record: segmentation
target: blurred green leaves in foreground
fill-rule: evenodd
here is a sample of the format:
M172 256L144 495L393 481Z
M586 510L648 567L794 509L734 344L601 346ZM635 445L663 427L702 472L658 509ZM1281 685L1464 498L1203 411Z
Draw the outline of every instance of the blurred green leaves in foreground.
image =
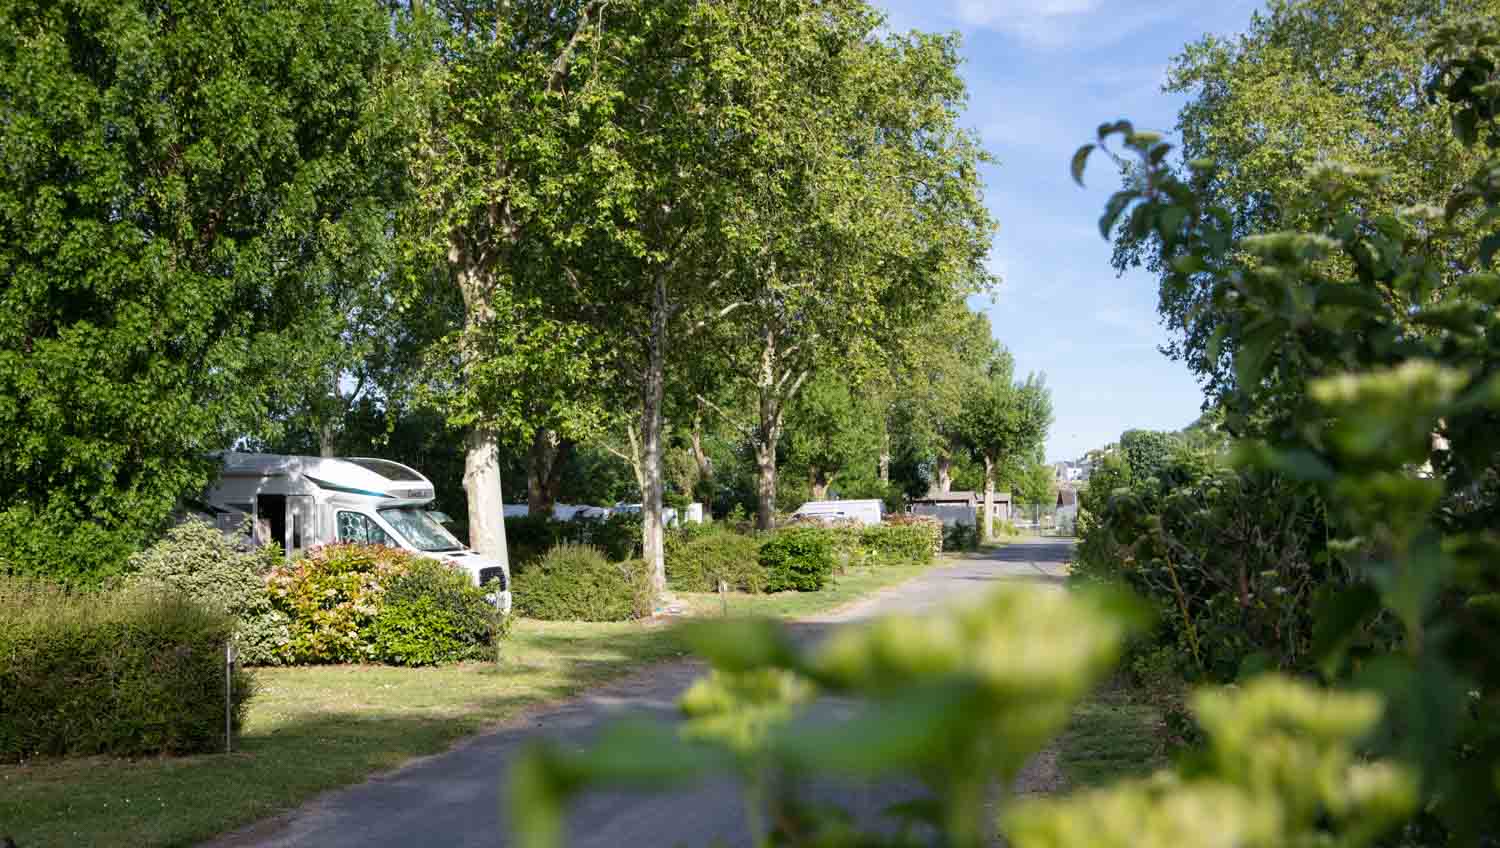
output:
M582 753L551 745L534 748L513 774L512 811L527 848L563 845L562 823L569 800L592 788L671 788L711 777L736 776L745 788L748 818L761 845L983 845L992 837L992 795L1014 781L1024 763L1064 727L1074 706L1110 671L1125 637L1148 624L1138 604L1119 594L1015 586L956 609L919 617L897 616L842 628L814 648L800 647L777 623L750 620L692 626L687 637L716 668L682 696L683 725L620 724ZM1363 845L1409 814L1418 797L1413 773L1391 762L1361 760L1354 746L1380 718L1381 698L1369 693L1335 693L1270 675L1239 690L1203 691L1194 707L1212 743L1189 767L1073 800L1024 802L1008 817L1007 833L1017 846L1153 845L1184 838L1187 844L1262 845ZM843 811L811 810L801 800L808 782L831 777L868 781L918 776L926 790L887 813L910 826L866 832ZM810 710L818 695L835 697L830 709Z

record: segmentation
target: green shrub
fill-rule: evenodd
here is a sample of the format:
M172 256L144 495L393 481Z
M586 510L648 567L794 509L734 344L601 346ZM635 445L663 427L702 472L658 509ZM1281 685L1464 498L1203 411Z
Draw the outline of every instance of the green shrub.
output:
M831 535L822 529L813 527L790 527L775 532L760 548L759 562L765 572L765 591L774 593L787 590L806 591L819 591L831 575L834 565L834 545Z
M224 534L201 521L190 520L169 530L163 539L129 559L130 583L175 592L232 617L236 622L235 638L241 661L250 665L274 664L284 660L284 649L290 641L290 618L274 606L266 584L269 573L283 561L280 548L274 545L251 549L238 544Z
M386 581L407 569L415 556L405 551L384 546L341 544L317 548L310 555L274 569L267 582L274 603L290 620L289 640L282 650L283 660L294 664L367 662L376 659L372 630Z
M514 612L520 616L544 620L601 621L620 621L650 616L654 600L649 571L639 559L612 564L600 550L589 546L566 543L554 548L513 580Z
M943 547L943 525L938 519L927 516L896 515L888 517L882 524L866 527L861 531L861 545L874 562L891 562L908 561L920 563L929 562Z
M54 584L0 577L0 761L12 762L36 756L110 754L126 756L188 753L220 749L223 744L225 647L235 631L231 618L175 593L131 587L105 592L71 594ZM232 718L237 727L253 692L253 679L243 670L235 672Z
M670 536L666 549L665 563L668 583L673 589L689 592L716 592L721 579L732 589L754 593L762 592L765 582L765 573L759 562L760 539L755 536L740 534L725 529L707 533L694 531L680 536L675 532Z
M956 524L942 528L942 550L947 551L969 551L977 549L979 541L979 530L976 525L968 524Z
M131 528L108 529L100 523L76 516L70 510L62 508L37 510L23 504L0 510L0 576L31 576L84 588L96 588L123 574L128 557L137 549L140 540Z
M414 666L440 664L485 656L492 641L494 616L484 590L474 584L467 572L445 562L424 558L415 558L406 570L390 577L386 583L372 630L374 658L388 664Z
M482 589L472 584L467 574L454 566L385 546L340 544L316 548L309 556L275 568L266 581L274 606L288 618L290 634L280 652L282 661L298 664L318 663L381 662L402 665L422 665L461 660L483 654L495 637L494 616Z

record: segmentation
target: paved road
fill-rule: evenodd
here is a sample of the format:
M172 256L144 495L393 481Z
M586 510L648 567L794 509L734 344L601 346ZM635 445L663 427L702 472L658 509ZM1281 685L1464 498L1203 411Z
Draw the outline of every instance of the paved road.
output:
M446 753L421 759L347 789L326 793L293 812L215 841L217 848L312 846L319 848L378 848L382 846L497 846L510 842L499 793L507 766L529 741L542 736L583 743L602 725L626 713L676 718L675 698L704 670L697 662L681 662L656 666L587 695L523 717L497 731L469 739ZM569 842L573 846L749 845L739 796L734 786L727 782L671 795L596 794L583 799L570 813ZM983 595L991 586L1009 581L1061 585L1072 543L1068 540L1038 539L1011 544L992 552L971 554L808 625L810 635L842 622L897 612L920 612ZM873 815L888 804L910 796L911 787L886 784L875 786L841 786L825 790L860 815Z

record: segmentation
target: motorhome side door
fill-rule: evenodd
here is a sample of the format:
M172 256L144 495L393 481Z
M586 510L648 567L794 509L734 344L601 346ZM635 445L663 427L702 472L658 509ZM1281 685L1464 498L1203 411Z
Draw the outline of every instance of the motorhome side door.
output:
M260 494L256 498L256 542L263 544L274 542L282 548L288 559L298 556L317 544L316 507L312 496Z

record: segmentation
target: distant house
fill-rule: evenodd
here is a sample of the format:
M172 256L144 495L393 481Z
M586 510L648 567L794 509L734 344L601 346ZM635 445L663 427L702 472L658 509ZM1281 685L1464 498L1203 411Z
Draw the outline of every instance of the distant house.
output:
M1065 519L1070 522L1076 520L1078 508L1078 494L1076 489L1069 487L1059 487L1056 504L1056 516L1060 525Z
M958 491L942 492L935 489L929 491L925 496L911 500L912 513L922 515L931 515L941 518L947 526L976 523L984 499L983 494L970 491ZM1007 521L1012 517L1012 498L1009 492L996 492L993 497L992 515L996 520Z

